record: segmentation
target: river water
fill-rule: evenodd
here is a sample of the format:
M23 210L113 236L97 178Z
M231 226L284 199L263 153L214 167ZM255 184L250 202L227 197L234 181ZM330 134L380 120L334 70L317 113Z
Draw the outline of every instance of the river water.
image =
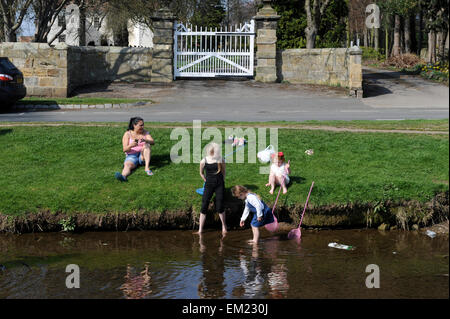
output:
M219 231L208 231L200 237L189 231L92 232L80 234L52 233L13 235L0 234L0 298L185 298L189 299L208 298L412 298L449 298L448 260L449 244L447 235L430 238L421 232L362 230L337 230L303 231L302 241L287 240L286 234L272 235L264 230L258 247L247 244L247 240L251 239L251 229L229 232L224 239ZM79 267L80 288L66 288L66 278L77 274L66 270L66 265L74 264ZM377 265L379 272L379 288L367 288L366 283L377 283L375 270L366 271L366 267L372 264ZM350 251L327 247L331 241L356 246Z

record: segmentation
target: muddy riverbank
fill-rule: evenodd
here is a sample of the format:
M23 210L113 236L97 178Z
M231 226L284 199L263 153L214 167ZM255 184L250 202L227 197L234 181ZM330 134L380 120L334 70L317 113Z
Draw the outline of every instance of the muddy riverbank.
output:
M313 207L308 207L307 213L305 214L302 227L309 229L366 228L378 228L382 230L396 229L413 230L438 224L448 221L449 217L449 191L436 195L431 201L424 203L414 201L366 203L365 204L351 203L344 205L332 205ZM9 216L0 214L0 232L7 233L23 233L69 231L110 231L194 229L198 224L199 213L188 207L185 211L147 212L148 211L98 214L91 213L75 212L71 214L53 213L46 211L18 216ZM298 224L303 208L302 204L290 207L282 206L277 209L276 214L279 221L289 229ZM238 228L240 218L243 208L243 203L232 203L225 207L227 222L230 229ZM210 213L207 218L207 227L218 227L220 223L218 215ZM213 203L209 208L213 211Z

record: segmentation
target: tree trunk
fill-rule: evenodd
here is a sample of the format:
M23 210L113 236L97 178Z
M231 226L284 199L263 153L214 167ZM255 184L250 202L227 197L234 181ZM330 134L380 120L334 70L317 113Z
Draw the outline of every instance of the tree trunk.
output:
M15 31L10 30L8 33L6 29L5 31L5 42L17 42L17 36L15 32Z
M311 49L315 48L315 43L317 32L317 28L314 27L316 26L310 26L312 27L307 26L305 30L306 36L306 47L307 49Z
M377 52L379 49L379 33L380 29L379 28L375 28L374 31L374 47Z
M345 18L346 28L346 47L350 47L350 30L349 21L348 17Z
M6 42L17 42L17 37L16 32L20 27L27 12L29 7L31 4L32 0L22 1L20 10L14 7L14 2L1 0L0 5L2 13L1 18L2 16L4 27L4 36Z
M79 7L80 18L79 39L79 46L86 46L86 10L84 6L85 5L83 5Z
M389 55L389 31L387 26L386 24L385 33L385 58L388 59Z
M439 60L444 60L445 58L445 44L447 36L447 31L445 30L440 32L439 31L440 38L439 36L438 47L438 56Z
M324 11L331 0L325 0L321 1L317 0L305 0L305 9L307 16L307 26L305 29L306 38L307 42L306 47L310 49L315 47L316 36L320 25L321 17L324 13ZM311 1L313 2L311 7Z
M422 12L421 1L419 1L419 23L418 38L417 49L417 53L419 56L420 57L422 47L423 35L423 16Z
M305 10L307 14L307 27L305 28L306 42L306 47L307 49L311 49L315 47L315 41L317 33L316 14L316 9L315 7L311 7L311 0L306 0L305 3ZM313 0L313 6L317 5L316 4L316 0Z
M448 51L449 49L449 39L450 41L449 36L449 31L448 28L446 33L447 33L445 44L445 45L444 49ZM448 55L448 52L447 53Z
M428 51L427 62L430 63L435 63L436 61L436 34L434 31L430 31L428 34Z
M411 24L409 15L408 14L405 18L404 23L404 38L405 48L404 52L407 53L411 53L411 37L410 24Z
M416 19L414 15L413 14L410 18L410 29L411 45L411 49L410 47L411 52L415 53L417 50L417 38L416 23Z
M400 30L401 22L400 17L399 15L395 15L394 32L394 44L393 42L392 52L391 56L395 56L400 55Z
M14 29L11 27L9 23L5 22L4 25L4 32L5 42L16 42L17 40L16 34Z
M364 28L363 35L364 39L364 43L363 46L367 47L371 46L369 45L368 36L368 30L365 26Z

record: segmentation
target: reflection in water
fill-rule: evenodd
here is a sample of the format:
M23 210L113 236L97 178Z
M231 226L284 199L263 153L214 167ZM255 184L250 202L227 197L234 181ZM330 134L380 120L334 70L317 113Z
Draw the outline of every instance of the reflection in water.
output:
M281 298L286 298L289 289L289 285L287 275L288 270L284 259L277 258L280 248L279 246L280 242L279 238L274 238L270 240L267 240L264 244L265 251L268 255L270 260L274 261L270 268L270 272L268 274L269 294L270 298L278 299ZM300 243L300 237L294 240L296 240L299 245Z
M287 272L288 270L284 259L278 258L279 248L279 239L270 239L260 243L260 246L252 245L251 257L247 258L242 248L239 255L240 267L244 276L242 283L233 289L233 297L256 298L266 297L273 298L286 298L289 288ZM260 249L264 253L261 257Z
M126 299L141 299L147 296L152 293L150 286L151 282L151 278L149 274L149 263L146 261L144 269L140 274L137 274L135 269L128 264L127 267L127 273L124 278L125 278L125 283L120 287Z
M249 262L246 258L241 249L239 257L240 263L240 267L242 270L244 277L242 285L235 287L232 294L236 297L244 297L248 298L257 297L261 292L263 288L264 282L263 274L262 269L259 258L258 247L257 245L253 245L252 249L252 253Z
M199 250L201 253L201 261L203 273L198 286L198 296L201 298L224 298L226 294L225 292L224 275L225 271L223 251L223 244L224 236L220 239L216 248L211 242L206 249L203 236L200 232L199 237Z

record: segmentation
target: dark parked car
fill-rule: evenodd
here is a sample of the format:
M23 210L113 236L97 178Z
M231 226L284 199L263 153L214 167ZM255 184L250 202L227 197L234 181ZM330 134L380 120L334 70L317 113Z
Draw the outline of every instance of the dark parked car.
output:
M0 107L12 105L17 101L25 97L26 95L26 88L24 85L23 76L22 72L15 67L8 58L4 57L0 57Z

